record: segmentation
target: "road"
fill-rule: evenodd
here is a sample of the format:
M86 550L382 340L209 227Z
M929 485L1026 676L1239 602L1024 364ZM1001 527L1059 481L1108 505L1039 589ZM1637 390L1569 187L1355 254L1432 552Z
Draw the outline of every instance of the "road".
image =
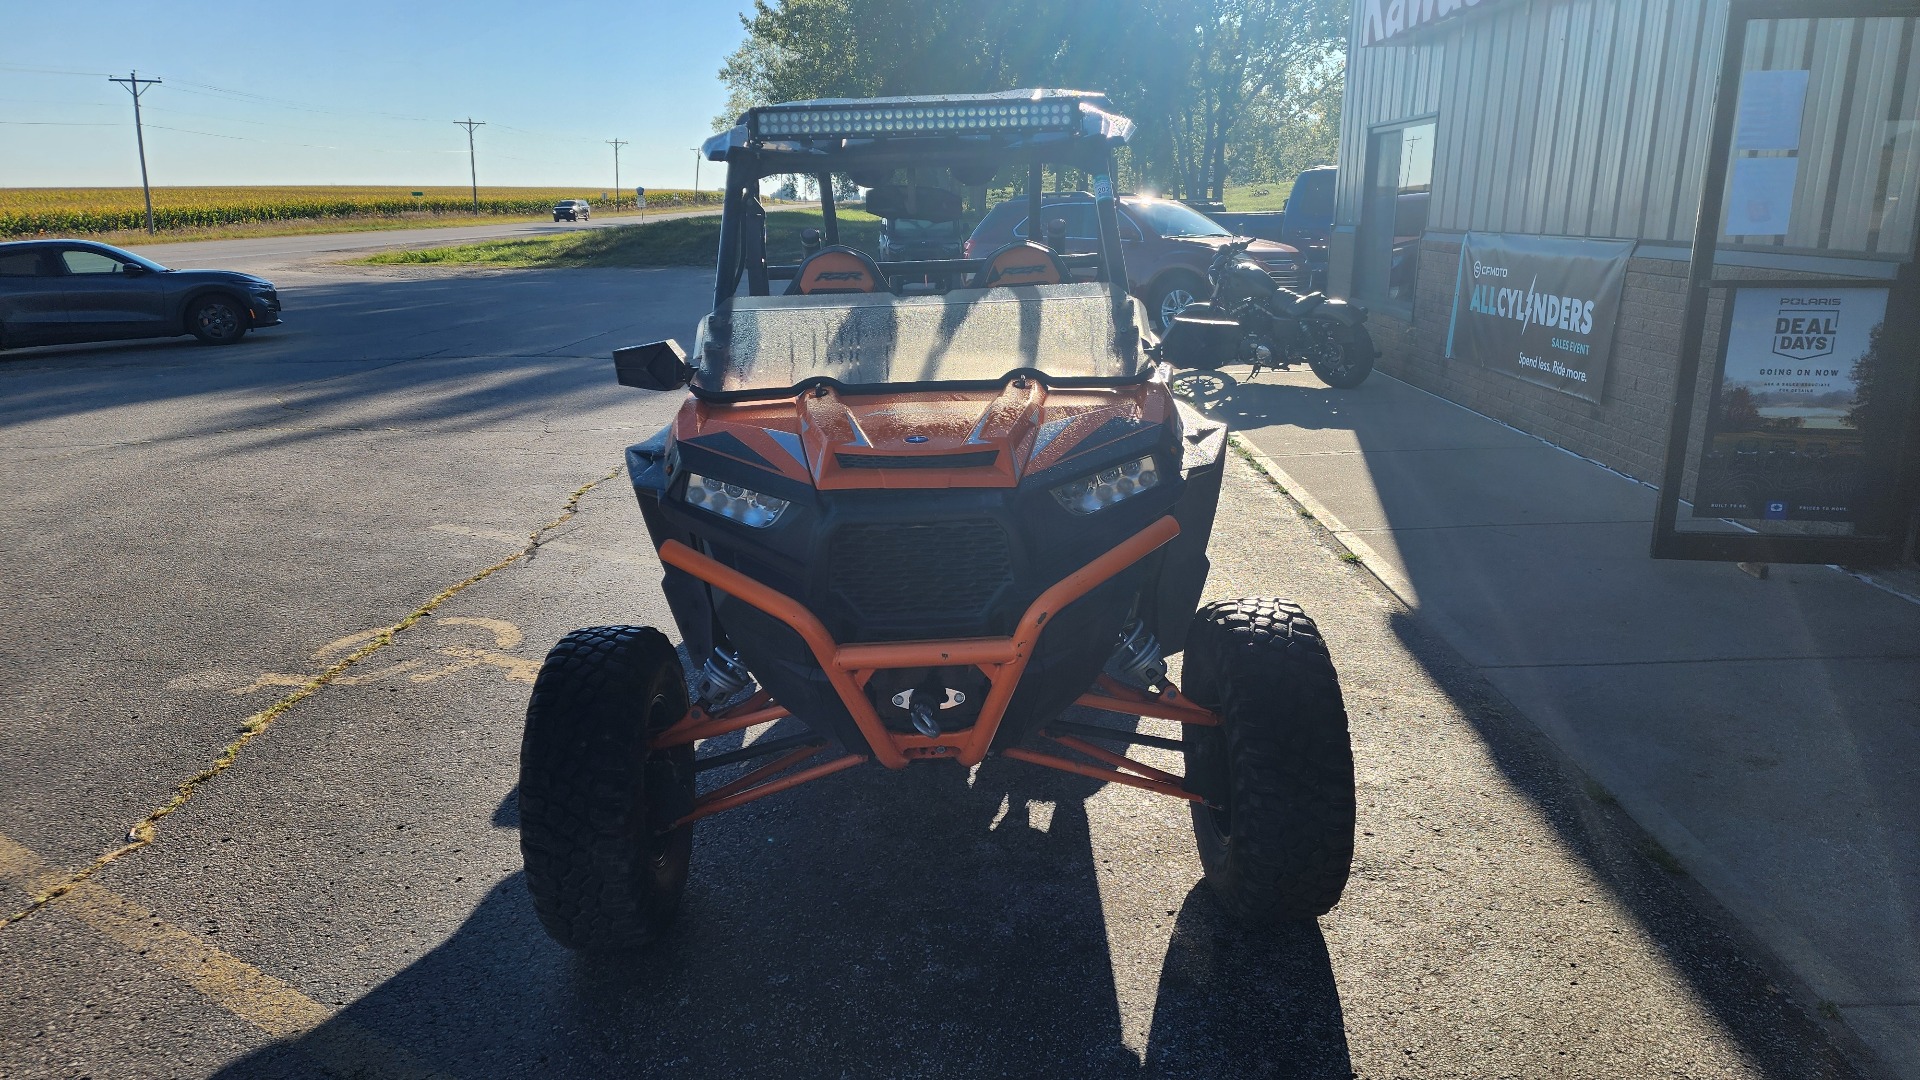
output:
M1209 594L1287 593L1319 615L1346 684L1360 780L1360 849L1345 901L1320 922L1250 934L1224 922L1201 882L1184 809L1166 798L993 760L972 775L855 770L702 823L687 900L671 941L628 965L586 964L549 943L533 919L520 870L514 793L520 717L539 656L577 625L669 622L619 451L663 425L677 402L616 387L606 358L614 346L691 332L710 278L694 271L392 272L272 264L256 256L281 284L290 321L221 350L185 341L31 350L0 359L0 527L10 539L0 633L0 913L93 866L85 881L0 932L0 1077L689 1076L1855 1077L1821 1025L1780 991L1731 925L1447 648L1411 626L1406 609L1245 462L1232 460L1213 545ZM317 690L314 676L369 646L375 651ZM152 842L102 863L147 821ZM383 644L378 632L430 604L430 612Z
M236 269L252 272L284 265L290 260L344 255L397 247L436 247L514 237L534 237L642 223L639 214L597 217L585 222L526 222L349 233L337 233L127 245L127 249L171 267ZM718 209L651 211L644 218L645 222L715 214Z

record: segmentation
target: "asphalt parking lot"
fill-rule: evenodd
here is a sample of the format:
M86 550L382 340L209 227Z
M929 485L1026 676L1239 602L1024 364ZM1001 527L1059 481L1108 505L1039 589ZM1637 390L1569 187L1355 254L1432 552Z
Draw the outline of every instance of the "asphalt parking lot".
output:
M1825 1022L1777 984L1763 958L1607 799L1595 796L1497 696L1248 464L1231 462L1212 550L1211 595L1288 594L1319 617L1344 676L1358 766L1361 837L1343 904L1317 923L1253 935L1225 923L1200 882L1184 807L1150 795L991 759L976 772L855 770L702 823L686 903L672 941L625 966L587 964L552 945L535 923L520 875L514 793L520 717L539 657L570 628L607 623L670 624L619 451L662 426L678 401L614 386L608 354L615 346L691 333L710 286L697 271L378 273L308 264L264 271L281 284L289 322L223 350L176 342L31 350L0 357L0 524L9 538L0 635L0 919L94 866L83 882L0 931L0 1077L714 1076L1855 1077ZM144 820L152 842L102 864ZM382 630L432 605L387 644ZM318 690L314 676L363 655ZM186 783L192 798L154 818Z

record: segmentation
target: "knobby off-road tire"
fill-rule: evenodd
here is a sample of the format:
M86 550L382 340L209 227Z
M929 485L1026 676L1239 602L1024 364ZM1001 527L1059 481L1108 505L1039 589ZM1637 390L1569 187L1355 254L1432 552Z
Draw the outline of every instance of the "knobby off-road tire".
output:
M1220 728L1187 726L1184 738L1188 783L1219 806L1192 804L1192 818L1205 878L1224 908L1243 923L1259 925L1318 917L1337 904L1351 870L1356 814L1354 771L1346 713L1334 666L1315 624L1295 603L1273 599L1238 599L1208 604L1195 615L1186 645L1185 690L1192 699L1220 713Z
M681 666L669 639L649 627L613 626L576 630L556 644L545 659L530 698L522 747L519 791L521 842L527 882L540 921L556 941L575 950L593 953L629 951L657 940L674 916L688 875L692 828L689 824L662 834L658 830L690 809L693 793L692 748L649 751L648 738L686 714L687 700Z

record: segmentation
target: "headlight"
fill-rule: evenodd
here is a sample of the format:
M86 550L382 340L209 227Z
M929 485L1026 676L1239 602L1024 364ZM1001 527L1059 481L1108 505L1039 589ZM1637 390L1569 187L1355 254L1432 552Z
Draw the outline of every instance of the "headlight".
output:
M1054 488L1051 492L1064 508L1079 514L1091 514L1156 486L1159 480L1153 457L1149 455Z
M764 528L773 524L789 506L789 502L720 480L689 473L686 500L689 504L754 528Z

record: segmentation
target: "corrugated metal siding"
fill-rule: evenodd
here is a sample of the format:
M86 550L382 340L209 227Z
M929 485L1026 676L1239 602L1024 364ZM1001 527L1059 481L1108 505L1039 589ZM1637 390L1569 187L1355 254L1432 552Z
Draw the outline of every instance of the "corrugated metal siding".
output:
M1378 126L1437 115L1435 168L1429 228L1689 242L1706 167L1706 145L1727 0L1523 0L1473 19L1423 45L1350 49L1337 198L1338 221L1347 226L1358 222L1369 133ZM1791 233L1776 244L1788 249L1897 254L1909 250L1920 207L1920 135L1912 124L1920 98L1915 25L1910 19L1759 23L1747 46L1747 68L1807 68L1811 74Z
M1336 221L1346 226L1356 222L1363 181L1365 147L1370 129L1379 124L1435 114L1439 109L1446 45L1360 49L1350 41L1346 96L1342 116L1340 167L1336 180Z

